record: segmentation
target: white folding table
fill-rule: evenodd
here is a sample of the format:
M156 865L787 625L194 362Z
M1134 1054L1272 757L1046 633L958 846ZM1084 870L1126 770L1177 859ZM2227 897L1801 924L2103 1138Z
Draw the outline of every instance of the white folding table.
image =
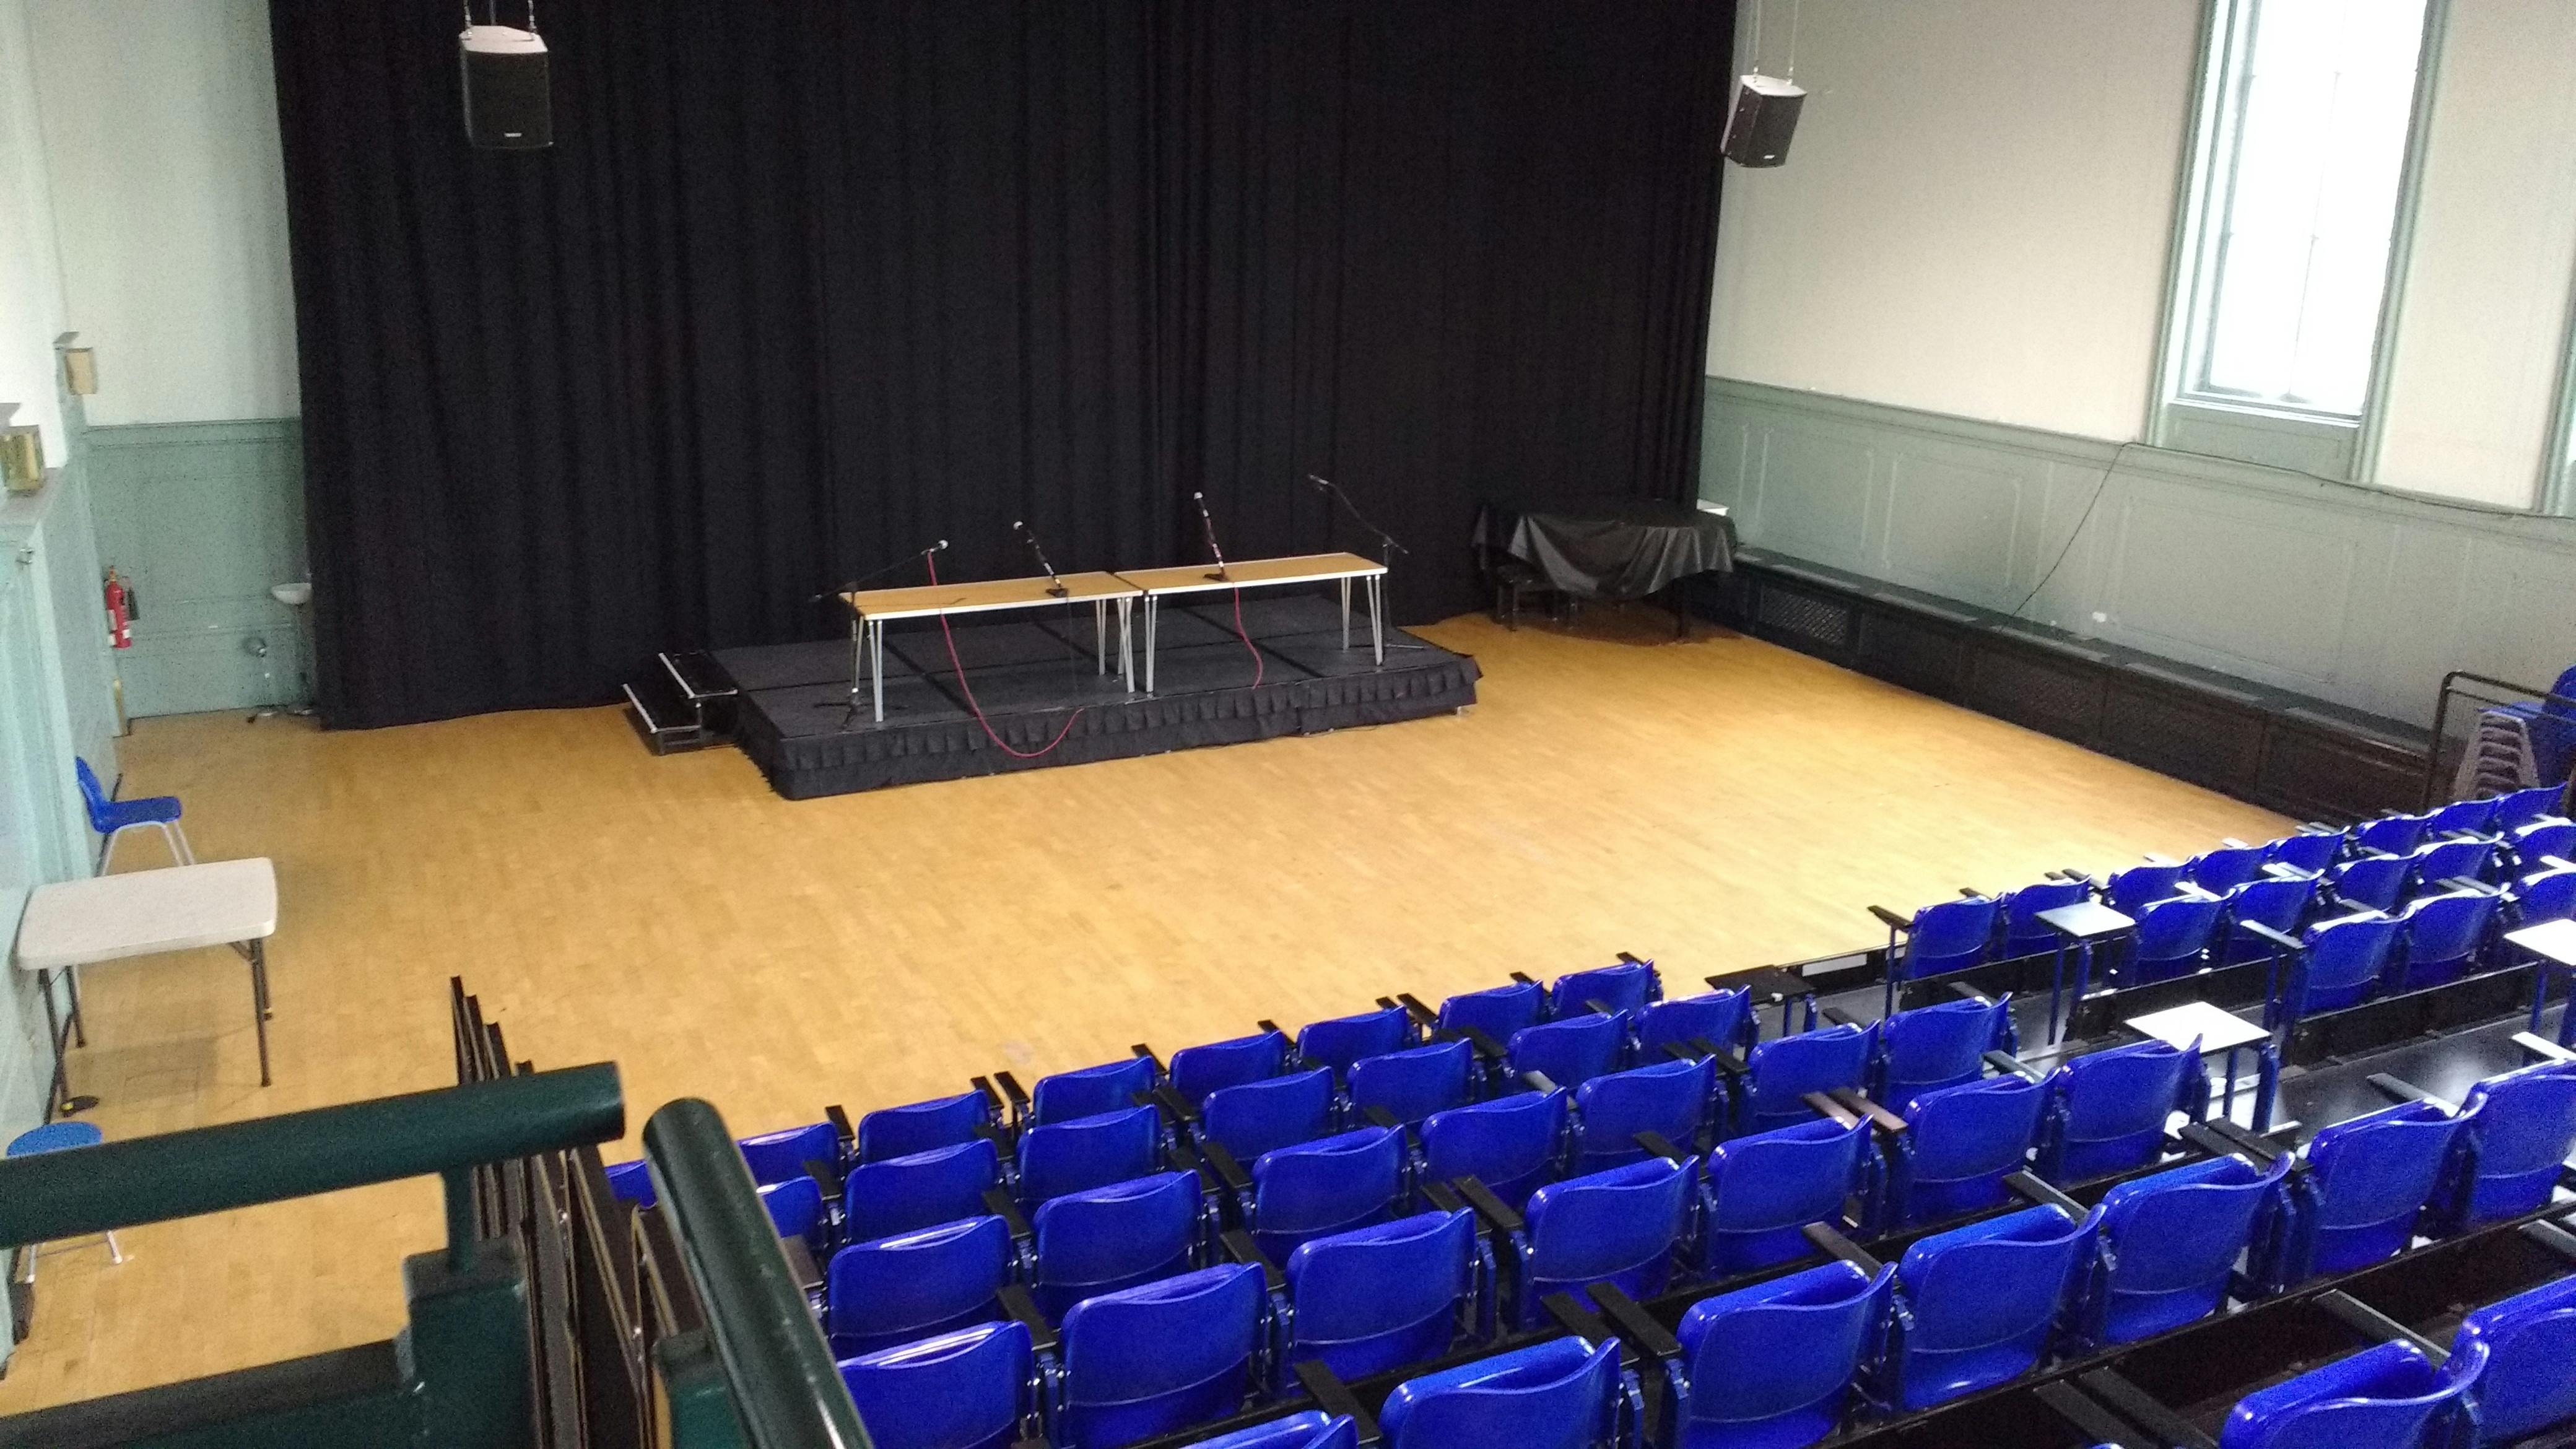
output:
M116 874L40 886L30 894L19 926L15 954L20 969L34 972L45 1003L54 1063L50 1100L71 1112L91 1104L89 1099L67 1099L65 1037L86 1046L76 972L83 966L219 945L230 946L249 963L263 1087L271 1084L267 1025L271 1012L263 942L276 930L277 902L273 863L267 858L249 858ZM69 987L68 1022L55 1005L50 982L55 971L65 972Z
M1106 608L1113 603L1117 605L1122 674L1131 693L1135 687L1130 611L1139 591L1118 575L1098 571L1054 576L967 582L849 592L840 596L852 611L853 704L859 675L864 671L871 680L875 721L884 721L883 663L884 625L894 620L1041 607L1053 604L1091 603L1095 613L1095 653L1098 672L1107 673Z
M2196 1001L2126 1019L2122 1024L2144 1036L2184 1051L2196 1046L2203 1052L2225 1051L2225 1087L2221 1115L2231 1114L2237 1083L2237 1054L2246 1046L2270 1040L2271 1031L2208 1003ZM2268 1125L2272 1103L2267 1078L2259 1079L2253 1119L2258 1130Z
M1352 581L1364 583L1370 622L1374 662L1383 666L1384 646L1381 589L1387 566L1349 552L1243 561L1222 566L1196 565L1121 571L1118 575L1141 593L1145 601L1144 694L1154 694L1159 605L1164 596L1253 587L1282 587L1328 582L1340 583L1343 648L1349 648Z

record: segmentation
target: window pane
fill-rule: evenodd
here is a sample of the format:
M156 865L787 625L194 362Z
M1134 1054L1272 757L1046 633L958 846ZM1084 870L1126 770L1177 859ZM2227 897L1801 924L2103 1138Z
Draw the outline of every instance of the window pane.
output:
M2202 392L2345 416L2359 416L2368 386L2412 102L2426 0L2257 0L2243 71L2228 78L2233 132L2221 137L2221 156L2233 158L2214 216L2220 235L2197 379Z

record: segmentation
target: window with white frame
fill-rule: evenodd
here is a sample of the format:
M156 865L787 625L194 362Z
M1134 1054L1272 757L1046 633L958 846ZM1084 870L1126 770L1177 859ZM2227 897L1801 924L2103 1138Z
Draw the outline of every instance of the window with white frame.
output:
M2164 433L2169 444L2348 476L2358 461L2355 438L2370 407L2407 188L2408 158L2430 0L2213 0L2208 59L2167 373Z

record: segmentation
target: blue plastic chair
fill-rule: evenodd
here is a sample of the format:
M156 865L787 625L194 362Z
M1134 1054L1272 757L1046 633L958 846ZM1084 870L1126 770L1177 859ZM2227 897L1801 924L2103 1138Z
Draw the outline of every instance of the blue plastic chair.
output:
M2506 832L2550 818L2566 818L2567 786L2563 783L2534 787L2510 792L2495 801L2496 809L2491 828L2496 831Z
M1188 1449L1357 1449L1358 1443L1355 1421L1345 1415L1328 1415L1316 1410L1309 1410L1196 1442Z
M1865 1183L1868 1126L1817 1120L1721 1142L1708 1153L1700 1201L1702 1269L1708 1276L1722 1278L1813 1255L1816 1251L1799 1230L1811 1223L1839 1220L1846 1200L1862 1190Z
M1003 1183L997 1146L981 1138L913 1154L862 1162L850 1169L843 1182L843 1235L850 1240L864 1240L908 1232L984 1213L983 1192Z
M1571 1088L1619 1068L1626 1043L1625 1017L1587 1014L1525 1028L1508 1039L1508 1069L1515 1074L1537 1072L1557 1086Z
M2412 857L2373 853L2357 857L2331 868L2326 878L2333 898L2344 910L2370 909L2385 912L2395 912L2411 887L2413 874Z
M1465 1040L1449 1040L1355 1062L1349 1073L1349 1098L1355 1109L1377 1108L1406 1124L1418 1123L1434 1113L1465 1104L1470 1098L1475 1065L1472 1050Z
M1269 1329L1260 1270L1231 1263L1084 1300L1066 1314L1061 1335L1062 1375L1053 1439L1065 1449L1114 1449L1234 1413L1260 1385L1258 1351Z
M2002 941L1998 954L2001 959L2017 959L2054 952L2060 938L2052 928L2038 919L2041 913L2086 901L2092 896L2092 882L2079 876L2061 880L2040 882L2010 891L1999 898Z
M1301 1067L1330 1067L1339 1079L1346 1077L1351 1066L1361 1059L1385 1055L1419 1043L1411 1016L1399 1006L1308 1024L1297 1036L1297 1058Z
M978 1091L869 1112L860 1118L855 1132L854 1155L858 1163L872 1163L963 1145L997 1124L992 1098Z
M2396 856L2411 856L2423 843L2431 822L2430 814L2393 814L2354 826L2346 835L2350 844L2357 851L2374 851Z
M2548 1202L2563 1163L2576 1149L2576 1063L2546 1063L2484 1079L2471 1088L2458 1114L2463 1118L2461 1145L2442 1195L2439 1224L2446 1233L2537 1210Z
M0 1156L12 1159L99 1146L105 1142L104 1132L93 1122L58 1120L29 1129L12 1138ZM114 1264L123 1264L122 1254L113 1231L103 1233ZM33 1281L33 1245L28 1245L28 1283ZM646 1204L650 1203L650 1180L645 1178ZM630 1166L641 1169L644 1165L640 1160ZM612 1177L612 1190L618 1186Z
M1652 962L1629 960L1610 966L1582 970L1560 977L1550 989L1549 1015L1560 1018L1571 1016L1593 1009L1591 1003L1597 1001L1609 1007L1611 1014L1634 1016L1663 995L1661 980Z
M2430 812L2428 819L2428 834L2436 838L2457 833L2489 835L2494 833L2496 816L2500 802L2496 797L2452 802Z
M840 1166L841 1152L837 1130L827 1122L740 1138L738 1145L756 1184L769 1186L807 1178L806 1164L817 1163L837 1178Z
M1650 1004L1637 1019L1637 1037L1643 1061L1665 1060L1668 1048L1695 1050L1691 1043L1704 1041L1722 1050L1748 1051L1755 1041L1757 1025L1747 988L1734 988L1686 998L1670 999Z
M1883 915L1890 929L1884 1014L1892 1014L1899 991L1905 983L1971 969L1993 958L1999 907L1991 898L1969 897L1923 906L1908 922Z
M2294 1032L2301 1020L2311 1013L2347 1009L2376 994L2384 980L2402 934L2403 922L2374 910L2314 923L2299 937L2300 945L2276 977L2267 1000L2266 1025Z
M2312 878L2265 877L2244 883L2228 893L2224 915L2226 928L2217 958L2221 964L2233 965L2273 956L2279 947L2245 929L2252 924L2296 939L2318 897L2318 882Z
M657 1201L657 1193L651 1178L647 1161L641 1158L604 1167L604 1174L613 1196L620 1200L644 1207L654 1206ZM68 1123L61 1125L88 1126L84 1123Z
M1865 1027L1838 1025L1758 1043L1748 1055L1742 1102L1734 1128L1740 1132L1763 1132L1816 1118L1816 1111L1802 1100L1805 1094L1864 1087L1874 1042Z
M1110 1186L1061 1195L1040 1204L1031 1222L1036 1262L1030 1279L1032 1298L1050 1321L1058 1321L1074 1302L1178 1274L1194 1266L1214 1230L1214 1215L1195 1173L1166 1172Z
M826 1269L824 1327L837 1357L851 1357L1003 1316L998 1293L1013 1278L1014 1250L1008 1225L1000 1217L976 1217L915 1232L850 1244L833 1254Z
M1908 1126L1884 1145L1885 1181L1878 1204L1882 1226L1933 1222L1999 1207L2009 1198L2002 1179L2027 1167L2049 1092L2041 1083L2011 1074L1918 1094L1904 1102L1901 1112Z
M2216 939L2226 901L2214 895L2181 895L2149 903L2132 914L2137 924L2120 959L2123 984L2138 984L2169 980L2188 975L2203 965Z
M2097 1249L2084 1309L2082 1337L2096 1346L2134 1342L2216 1313L2228 1296L2231 1271L2252 1242L2258 1215L2276 1199L2293 1162L2286 1153L2262 1171L2233 1156L2208 1159L2114 1186L2099 1205Z
M2220 1435L2220 1449L2466 1449L2475 1433L2466 1400L2485 1365L2485 1350L2475 1345L2438 1368L2412 1343L2389 1342L2244 1397L2230 1411Z
M1404 1141L1400 1132L1369 1127L1279 1149L1259 1157L1252 1165L1250 1199L1243 1216L1257 1246L1271 1263L1284 1262L1303 1242L1384 1221L1392 1214L1403 1191Z
M1379 1416L1386 1449L1612 1449L1622 1443L1628 1398L1615 1342L1595 1347L1584 1339L1569 1336L1405 1381L1390 1394Z
M2484 883L2492 880L2497 871L2499 846L2495 840L2473 839L2434 839L2415 852L2412 864L2413 877L2418 890L2433 888L2455 879Z
M1033 1212L1037 1204L1065 1194L1146 1176L1161 1169L1162 1129L1159 1113L1152 1107L1134 1107L1089 1117L1029 1127L1021 1136L1018 1154L1019 1173L1015 1192L1024 1212Z
M758 1195L780 1237L800 1239L817 1249L828 1247L830 1235L826 1230L825 1196L821 1184L811 1177L801 1177L789 1181L760 1187Z
M1440 1030L1461 1033L1471 1030L1481 1031L1498 1043L1507 1041L1518 1031L1537 1024L1543 1018L1546 1002L1545 990L1534 982L1520 982L1500 987L1452 996L1444 1000L1437 1014L1437 1025Z
M2103 900L2111 909L2134 918L2150 904L2176 896L2181 887L2185 868L2180 862L2151 861L2110 874L2103 888Z
M2324 873L2342 854L2345 838L2341 832L2319 830L2299 832L2270 843L2266 850L2267 864L2285 865L2312 876Z
M1166 1074L1171 1090L1183 1103L1197 1110L1217 1091L1278 1077L1286 1071L1289 1049L1288 1038L1279 1031L1266 1031L1252 1035L1188 1048L1173 1053Z
M1674 1449L1800 1449L1832 1436L1843 1423L1860 1366L1876 1358L1895 1269L1887 1267L1874 1277L1845 1262L1835 1262L1698 1302L1685 1313L1675 1333L1682 1350L1682 1373L1677 1388L1679 1435Z
M2518 868L2526 870L2545 858L2576 859L2576 823L2563 819L2545 819L2518 828L2509 835L2507 845Z
M1867 1089L1873 1100L1900 1105L1923 1093L1980 1079L1985 1073L1983 1054L1991 1049L2012 1053L2018 1047L2008 997L1995 1001L1956 1000L1897 1013L1877 1023Z
M2502 903L2502 895L2482 889L2453 891L2441 895L2420 897L2408 905L2402 915L2402 969L2395 984L2397 990L2418 990L2455 981L2468 974L2485 952Z
M2209 894L2222 895L2256 878L2266 863L2267 846L2229 845L2197 855L2185 863L2183 878Z
M2153 1041L2103 1050L2069 1060L2050 1075L2037 1160L2038 1175L2061 1186L2146 1165L2160 1157L2168 1116L2178 1111L2195 1120L2207 1115L2209 1089L2197 1048L2184 1050Z
M76 774L91 829L104 839L98 869L105 874L119 839L124 831L150 826L161 830L174 862L181 865L197 863L181 825L182 803L176 796L148 797L118 802L109 795L86 760L74 756Z
M1528 1201L1525 1232L1515 1236L1513 1247L1519 1259L1516 1317L1523 1328L1536 1326L1542 1317L1539 1300L1548 1294L1607 1282L1638 1299L1661 1293L1670 1280L1674 1256L1686 1233L1692 1183L1699 1169L1696 1157L1679 1163L1655 1157L1645 1161L1567 1179L1540 1187Z
M1897 1269L1896 1294L1887 1359L1889 1384L1883 1391L1895 1410L1921 1410L2012 1379L2035 1367L2050 1345L2053 1324L2089 1251L2094 1219L2075 1220L2053 1206L2002 1215L1920 1240L1908 1249Z
M1685 1151L1694 1150L1709 1116L1715 1069L1713 1062L1703 1060L1669 1061L1600 1076L1582 1085L1576 1096L1575 1172L1590 1173L1644 1159L1649 1151L1635 1139L1640 1133L1655 1133Z
M1319 1360L1339 1378L1350 1380L1442 1356L1479 1315L1481 1284L1491 1278L1471 1212L1426 1213L1306 1242L1290 1255L1284 1271L1294 1311L1286 1353L1288 1361Z
M1444 1182L1473 1175L1496 1197L1518 1211L1537 1187L1560 1174L1566 1152L1570 1093L1561 1088L1547 1093L1524 1093L1437 1113L1422 1124L1423 1170L1428 1180Z
M837 1367L876 1449L1002 1449L1036 1430L1037 1416L1030 1388L1035 1379L1034 1353L1026 1326L1005 1320L932 1337L844 1361Z
M1120 1061L1050 1075L1039 1080L1032 1091L1031 1125L1052 1125L1121 1111L1134 1107L1137 1095L1149 1092L1158 1083L1158 1068L1151 1057L1136 1056Z
M2488 1443L2505 1443L2550 1430L2576 1426L2576 1374L2568 1370L2576 1360L2576 1275L2470 1312L2454 1340L2453 1354L2461 1354L2474 1343L2486 1349L2486 1362L2475 1389L2481 1439Z
M2262 1235L2268 1249L2256 1272L2276 1292L2316 1275L2345 1273L2391 1258L2408 1246L2438 1187L2463 1122L2435 1104L2416 1101L2323 1127L2304 1149L2310 1172L2292 1179L2286 1199L2274 1209Z
M2539 869L2523 875L2507 887L2507 898L2515 925L2576 917L2576 864L2545 864Z
M1220 1089L1207 1098L1200 1115L1201 1139L1222 1146L1240 1162L1248 1162L1270 1151L1323 1137L1331 1130L1335 1095L1333 1076L1329 1070L1321 1067Z

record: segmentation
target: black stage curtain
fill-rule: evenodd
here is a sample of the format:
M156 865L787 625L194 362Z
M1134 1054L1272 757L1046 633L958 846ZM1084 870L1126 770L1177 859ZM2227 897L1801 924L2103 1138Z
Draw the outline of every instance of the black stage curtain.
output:
M547 0L557 145L543 153L476 153L463 143L453 12L430 5L271 0L298 317L323 714L358 727L604 699L656 649L814 638L841 626L813 594L946 536L943 577L1030 573L1008 525L1027 518L1065 570L1201 558L1192 492L1204 489L1231 557L1365 545L1300 478L1332 476L1406 545L1391 586L1398 619L1437 618L1474 601L1467 538L1477 499L1692 492L1733 6L1723 0L1266 0L755 0L716 9L669 0Z

